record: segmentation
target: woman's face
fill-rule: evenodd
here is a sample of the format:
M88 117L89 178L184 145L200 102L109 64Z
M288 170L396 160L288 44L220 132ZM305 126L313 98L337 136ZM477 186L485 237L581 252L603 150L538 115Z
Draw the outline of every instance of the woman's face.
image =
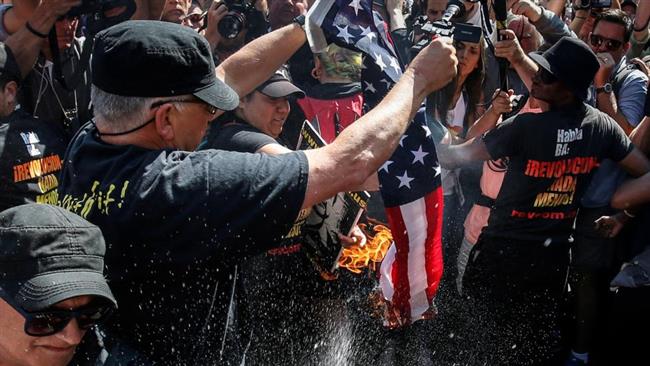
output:
M264 133L274 138L279 137L290 110L288 99L287 97L273 98L265 95L255 90L250 97L242 99L238 109L239 115L243 120L260 130Z
M458 72L459 76L467 76L470 74L478 67L481 54L481 45L477 43L463 42L465 41L454 42L456 49L456 53L458 60Z

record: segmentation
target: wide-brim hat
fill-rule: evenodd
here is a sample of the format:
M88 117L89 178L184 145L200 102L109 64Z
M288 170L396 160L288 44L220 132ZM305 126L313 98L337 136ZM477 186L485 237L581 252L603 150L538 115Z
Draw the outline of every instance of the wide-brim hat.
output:
M276 98L293 96L291 97L301 98L305 97L305 92L296 86L281 72L276 72L273 76L256 88L261 93L270 97Z
M233 89L216 77L214 61L209 45L205 38L192 29L175 23L148 20L140 21L135 20L123 22L102 31L96 35L92 56L92 83L100 89L108 93L123 96L152 97L169 97L190 94L219 109L228 111L236 108L239 103L239 97Z
M100 297L117 307L117 303L103 275L105 247L104 239L99 228L76 215L60 207L42 204L29 204L11 208L0 213L0 289L4 296L10 296L8 303L15 304L29 312L45 310L55 304L70 298L87 295Z
M600 65L596 56L589 46L577 38L569 37L564 37L543 53L535 52L529 54L529 57L541 67L561 81L571 89L578 98L583 100L587 98L589 88Z

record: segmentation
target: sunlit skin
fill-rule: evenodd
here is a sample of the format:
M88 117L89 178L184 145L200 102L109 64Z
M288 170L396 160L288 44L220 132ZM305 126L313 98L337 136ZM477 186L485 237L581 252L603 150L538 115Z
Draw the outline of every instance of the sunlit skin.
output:
M606 21L600 21L593 30L592 34L600 36L609 39L620 41L622 46L615 50L606 50L606 42L603 42L600 47L596 47L589 42L590 46L595 53L607 52L611 54L615 62L618 63L626 53L629 47L624 42L624 36L625 28L619 24Z
M172 22L178 24L182 24L182 19L188 12L191 4L191 0L166 0L162 11L160 20L168 22Z
M269 21L272 29L276 29L291 23L293 19L301 14L301 6L305 8L300 0L268 0L269 12Z
M168 109L170 123L174 130L172 141L169 141L171 147L187 151L192 151L196 149L201 141L207 130L208 125L216 116L209 113L207 104L203 103L183 103Z
M267 135L278 138L290 111L289 103L287 97L273 98L265 95L258 91L254 91L248 98L242 98L239 106L236 112L238 116Z
M79 21L78 18L62 18L55 23L55 27L57 36L57 43L59 50L63 50L68 48L72 45Z
M447 0L428 0L427 3L426 15L429 21L435 21L441 19L444 12L447 4Z
M79 328L76 319L72 319L63 330L53 335L42 337L31 337L24 332L25 318L2 299L0 299L0 366L63 366L68 364L73 357L76 347L81 341L86 331ZM78 309L90 303L93 298L92 296L78 296L55 304L52 308L64 310L73 310Z

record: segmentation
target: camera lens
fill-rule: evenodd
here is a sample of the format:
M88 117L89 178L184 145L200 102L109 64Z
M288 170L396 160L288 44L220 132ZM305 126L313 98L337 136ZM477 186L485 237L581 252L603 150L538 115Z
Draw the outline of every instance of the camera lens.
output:
M236 37L240 33L243 28L244 23L245 19L244 15L238 12L230 12L222 18L218 25L218 30L223 37L227 39L232 39Z

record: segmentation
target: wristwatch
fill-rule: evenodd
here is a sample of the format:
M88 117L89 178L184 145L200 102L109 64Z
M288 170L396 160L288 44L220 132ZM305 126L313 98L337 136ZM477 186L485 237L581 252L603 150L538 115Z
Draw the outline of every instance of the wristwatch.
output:
M609 94L613 91L612 85L610 83L606 83L601 87L596 88L596 93L601 93L603 92Z

